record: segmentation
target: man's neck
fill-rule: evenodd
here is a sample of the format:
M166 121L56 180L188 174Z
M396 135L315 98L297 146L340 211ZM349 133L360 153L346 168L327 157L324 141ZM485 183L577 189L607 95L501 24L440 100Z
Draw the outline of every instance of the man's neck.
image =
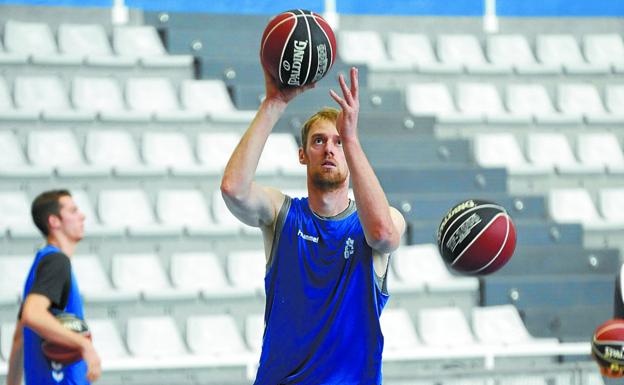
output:
M60 249L63 253L69 257L71 257L74 253L76 245L76 242L71 241L66 238L58 237L53 235L49 235L47 239L47 243L51 245L55 246Z
M348 187L344 187L331 191L323 191L309 186L308 191L308 203L313 212L322 217L331 217L339 214L349 207Z

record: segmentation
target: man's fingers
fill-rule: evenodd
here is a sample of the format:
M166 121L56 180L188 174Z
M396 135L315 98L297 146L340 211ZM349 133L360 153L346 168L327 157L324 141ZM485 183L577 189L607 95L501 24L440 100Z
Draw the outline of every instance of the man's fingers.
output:
M343 93L345 101L346 101L348 105L352 105L352 97L351 92L348 87L345 80L344 76L341 73L339 76L339 84Z
M336 92L330 89L330 95L343 109L348 108L348 106L345 100L340 97Z
M358 74L358 70L356 67L352 67L350 72L351 78L351 94L353 98L353 99L357 100L358 98L359 87Z

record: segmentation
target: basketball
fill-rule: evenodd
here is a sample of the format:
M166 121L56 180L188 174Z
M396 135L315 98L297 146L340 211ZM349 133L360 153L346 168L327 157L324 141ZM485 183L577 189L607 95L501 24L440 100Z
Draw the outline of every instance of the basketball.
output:
M334 34L328 23L319 15L310 11L297 9L284 12L271 19L264 31L261 42L260 53L262 65L277 82L283 87L298 87L314 83L323 78L328 72L334 63L336 54L336 42Z
M42 351L45 356L52 361L60 363L64 365L68 365L81 359L82 355L80 350L57 344L46 341L42 342ZM90 338L90 333L87 325L85 321L69 313L61 313L55 316L65 328Z
M467 200L455 206L445 215L438 228L437 241L440 253L447 265L457 272L476 275L493 273L503 267L511 257L514 251L516 242L516 233L514 224L504 208L496 203L479 200Z
M592 338L592 356L600 366L602 374L611 377L624 377L624 319L612 319L597 327Z

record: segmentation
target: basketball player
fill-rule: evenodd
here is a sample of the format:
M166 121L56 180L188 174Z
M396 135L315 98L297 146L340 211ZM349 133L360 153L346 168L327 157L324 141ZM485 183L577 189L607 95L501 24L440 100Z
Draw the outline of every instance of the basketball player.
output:
M254 176L266 139L291 99L309 88L280 88L265 70L266 96L250 126L234 151L226 167L221 186L223 197L231 212L245 223L262 229L267 262L265 284L266 297L265 328L261 355L255 385L298 384L340 384L344 385L381 384L381 365L383 339L378 318L387 300L386 277L390 253L399 247L405 223L400 213L389 205L383 190L359 143L357 126L359 109L357 68L350 69L350 88L341 74L338 79L342 97L332 90L330 94L342 110L326 108L311 117L302 127L302 145L299 151L299 162L307 167L308 198L291 198L274 188L257 184ZM353 184L354 202L349 197L349 176Z
M38 251L26 280L23 297L25 299L21 307L14 335L7 376L7 385L21 385L22 367L26 385L83 385L96 380L100 375L100 359L89 339L64 328L52 313L69 312L83 319L83 308L76 280L72 273L70 259L79 241L83 238L84 222L84 214L79 210L68 191L64 190L54 190L41 193L33 202L31 209L33 221L47 240L47 245ZM42 339L81 350L83 359L68 366L49 361L43 354L41 348Z

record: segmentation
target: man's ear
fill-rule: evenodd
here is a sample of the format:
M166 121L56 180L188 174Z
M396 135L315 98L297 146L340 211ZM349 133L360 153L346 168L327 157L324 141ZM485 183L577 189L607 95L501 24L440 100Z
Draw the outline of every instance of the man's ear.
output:
M61 226L61 222L60 217L59 217L55 215L49 215L48 218L48 229L51 230L57 228L58 228Z
M307 164L305 157L305 152L303 148L304 147L300 147L298 151L299 157L299 163L302 164Z

